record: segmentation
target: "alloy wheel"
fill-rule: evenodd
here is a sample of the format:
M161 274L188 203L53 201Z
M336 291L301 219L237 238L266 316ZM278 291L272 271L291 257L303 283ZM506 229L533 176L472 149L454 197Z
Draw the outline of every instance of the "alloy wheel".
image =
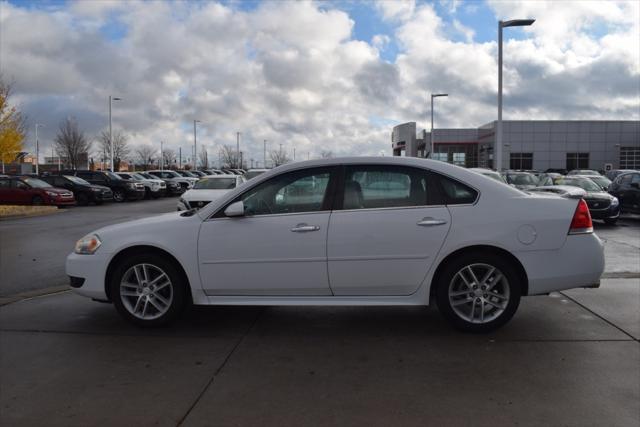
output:
M465 266L455 274L449 284L448 295L450 305L456 315L467 322L478 324L488 323L499 317L508 307L510 295L510 287L506 276L497 268L491 265L483 263L476 263Z
M173 300L173 285L168 274L156 265L145 263L134 265L127 270L122 277L120 284L120 298L127 311L138 319L146 320L150 320L158 318L165 314L171 307Z

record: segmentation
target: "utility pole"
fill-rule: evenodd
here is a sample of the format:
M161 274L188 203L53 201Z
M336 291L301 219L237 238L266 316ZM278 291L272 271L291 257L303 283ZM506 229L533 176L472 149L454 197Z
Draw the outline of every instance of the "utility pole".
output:
M181 147L179 147L179 169L182 169L182 154Z
M110 166L111 172L114 172L114 148L112 138L112 101L117 101L122 99L118 97L112 97L110 94L109 99L109 140L111 160L111 164Z
M266 155L267 147L266 149L267 141L268 140L264 139L264 145L263 158L264 166L262 167L266 168L267 166L266 159Z
M295 161L296 157L296 149L297 148L293 147L293 161Z
M43 126L42 124L36 123L35 126L36 147L36 175L40 174L39 173L39 146L38 131L38 127Z
M200 123L200 120L193 120L194 143L194 161L193 170L197 170L197 144L196 125L198 123Z
M161 171L164 170L164 157L163 146L163 142L161 139L160 143L161 147L161 151L160 155L161 165L160 167Z
M240 141L240 132L237 132L237 147L236 154L237 158L236 162L239 161L240 161L240 153L239 147ZM241 162L240 162L240 166L236 166L236 167L241 168Z

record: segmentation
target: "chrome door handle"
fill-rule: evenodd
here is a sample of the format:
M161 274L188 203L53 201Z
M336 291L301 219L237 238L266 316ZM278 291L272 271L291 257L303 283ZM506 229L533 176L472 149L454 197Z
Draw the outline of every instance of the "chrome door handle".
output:
M298 224L293 228L289 231L296 232L309 232L316 231L320 230L320 227L316 225L310 225L303 223L299 224Z
M447 221L442 219L435 219L431 217L426 217L417 223L417 225L422 226L430 226L443 225L447 223Z

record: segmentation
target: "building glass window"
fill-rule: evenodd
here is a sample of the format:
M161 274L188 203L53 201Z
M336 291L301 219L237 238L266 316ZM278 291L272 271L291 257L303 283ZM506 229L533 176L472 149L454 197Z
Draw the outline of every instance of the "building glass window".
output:
M435 160L437 160L447 162L448 158L448 153L446 152L435 152L433 158Z
M466 156L464 152L454 152L453 155L453 162L451 162L455 165L461 166L465 167L465 158Z
M510 155L510 169L519 170L529 170L533 169L533 153L513 153L513 151Z
M566 153L566 169L569 171L576 169L589 169L589 153Z
M640 169L640 147L620 147L620 169Z

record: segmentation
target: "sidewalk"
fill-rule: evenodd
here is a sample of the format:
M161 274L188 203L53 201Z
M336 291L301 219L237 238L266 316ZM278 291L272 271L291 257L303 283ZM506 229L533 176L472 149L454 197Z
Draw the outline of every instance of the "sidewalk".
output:
M0 306L0 425L84 426L89 425L248 425L252 426L363 425L370 426L409 425L639 425L640 413L640 279L608 279L596 290L575 290L546 297L526 297L511 323L492 335L466 335L452 331L435 310L417 307L200 307L172 328L143 331L122 322L111 305L96 303L67 292Z

